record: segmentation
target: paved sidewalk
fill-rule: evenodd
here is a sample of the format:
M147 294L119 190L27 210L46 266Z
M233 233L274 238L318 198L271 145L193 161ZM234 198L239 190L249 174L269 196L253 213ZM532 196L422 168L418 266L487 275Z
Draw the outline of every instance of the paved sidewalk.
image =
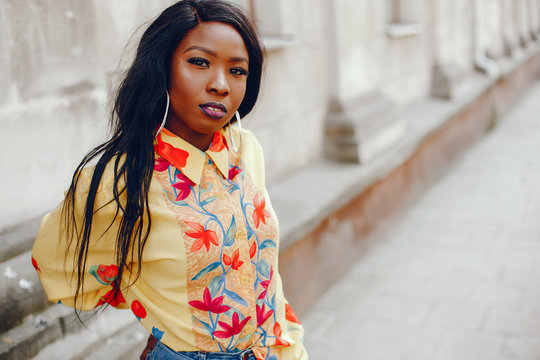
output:
M379 232L369 250L343 279L327 292L303 318L306 331L305 341L311 360L357 359L364 360L540 360L540 83L537 83L495 129L465 155L445 177L432 187L408 210Z

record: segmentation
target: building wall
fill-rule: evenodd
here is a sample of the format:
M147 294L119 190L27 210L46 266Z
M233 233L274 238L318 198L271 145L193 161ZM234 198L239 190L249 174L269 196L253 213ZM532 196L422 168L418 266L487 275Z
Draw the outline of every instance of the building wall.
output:
M397 14L399 22L418 30L406 36L390 36L393 9L388 6L396 1L357 0L238 0L241 4L259 6L258 19L265 35L278 41L265 40L268 47L266 68L260 102L243 123L257 134L265 150L268 181L278 181L292 171L322 159L328 113L332 102L346 103L373 92L382 94L402 107L431 95L434 65L453 68L462 77L475 70L475 55L479 52L494 58L508 56L534 39L540 29L540 0L401 0ZM122 70L126 68L143 27L173 0L144 1L72 0L0 0L0 106L0 162L2 173L0 180L0 231L43 214L60 200L76 165L89 149L104 139L107 133L108 94Z
M85 153L104 139L107 133L107 94L121 54L127 41L136 28L171 1L138 2L111 2L103 0L85 1L51 0L13 1L1 0L0 5L0 64L3 69L0 73L0 161L2 171L0 182L0 230L41 215L59 202L70 181L74 169Z

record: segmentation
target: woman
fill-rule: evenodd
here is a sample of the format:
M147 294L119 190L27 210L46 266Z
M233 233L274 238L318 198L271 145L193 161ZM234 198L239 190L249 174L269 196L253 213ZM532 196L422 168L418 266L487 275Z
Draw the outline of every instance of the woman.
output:
M263 58L258 38L248 19L240 9L222 0L185 0L172 5L153 22L142 36L135 59L118 91L112 115L114 133L110 139L90 152L77 168L63 203L43 219L33 250L33 261L49 300L74 307L78 312L105 305L130 309L157 341L146 359L308 359L302 344L303 329L284 297L277 268L278 252L278 226L265 190L263 151L251 132L240 129L240 118L250 112L258 96Z

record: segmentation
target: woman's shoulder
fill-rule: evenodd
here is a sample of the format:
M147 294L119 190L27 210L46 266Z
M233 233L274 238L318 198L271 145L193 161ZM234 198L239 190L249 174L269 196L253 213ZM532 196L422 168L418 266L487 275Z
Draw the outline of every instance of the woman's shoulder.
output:
M242 158L251 157L255 157L262 156L262 151L263 151L262 147L255 134L251 130L245 129L241 129L242 153ZM237 128L236 132L238 133L239 131Z
M257 187L262 190L265 188L265 165L263 149L255 134L251 131L243 128L241 133L242 137L241 159L246 169L250 174Z
M120 168L124 160L125 160L123 156L115 156L108 161L103 170L99 179L99 185L98 183L97 193L105 193L112 192L112 187L114 183L116 175L116 168ZM91 164L81 168L76 176L77 182L77 187L76 192L79 194L88 194L96 169L97 164ZM116 164L118 160L118 165Z

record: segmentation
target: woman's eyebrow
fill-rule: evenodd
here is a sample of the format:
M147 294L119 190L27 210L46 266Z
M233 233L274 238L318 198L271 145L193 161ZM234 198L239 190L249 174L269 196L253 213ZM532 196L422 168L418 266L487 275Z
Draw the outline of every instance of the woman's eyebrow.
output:
M209 54L209 55L216 56L217 54L216 52L212 50L205 47L194 45L192 45L184 50L184 54L185 53L192 50L199 50Z
M244 63L249 64L249 62L247 58L243 57L232 57L228 60L231 62L246 62Z
M192 50L198 50L206 53L212 56L217 56L216 52L208 48L201 46L196 45L192 45L185 49L184 52L185 53ZM232 57L228 60L231 62L244 62L249 65L249 62L247 58L242 56L238 56L236 57Z

